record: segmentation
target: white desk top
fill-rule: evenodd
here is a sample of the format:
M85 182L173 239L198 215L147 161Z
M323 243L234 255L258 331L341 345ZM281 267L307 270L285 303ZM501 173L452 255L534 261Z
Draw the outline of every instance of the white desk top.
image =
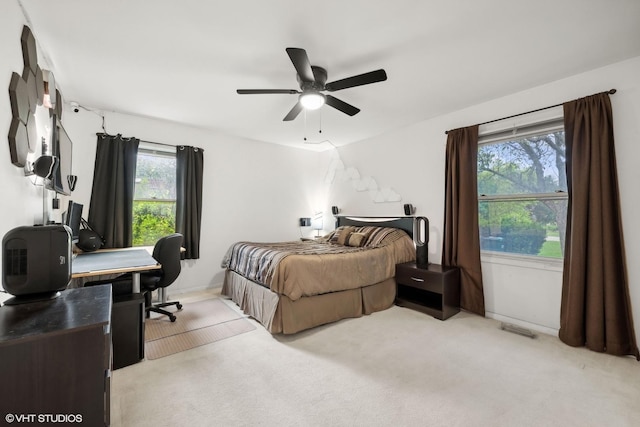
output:
M79 254L74 257L72 261L72 278L77 278L117 273L121 273L152 270L162 268L146 249L136 248L125 248L118 250L106 250Z

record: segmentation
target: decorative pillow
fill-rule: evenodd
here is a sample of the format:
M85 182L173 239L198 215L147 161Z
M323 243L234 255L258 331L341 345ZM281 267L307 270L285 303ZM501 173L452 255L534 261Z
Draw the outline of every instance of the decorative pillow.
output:
M337 243L335 244L345 245L348 235L353 232L356 231L355 227L349 226L342 226L335 230L333 235L330 240L331 243Z
M367 234L365 233L357 232L353 232L349 234L349 235L346 242L347 245L353 247L359 247L363 246L367 238Z
M337 243L337 239L339 234L345 227L346 226L342 226L335 229L328 234L330 243Z
M353 232L349 232L345 231L340 234L336 243L340 245L342 245L346 246L348 243L349 238L352 233Z
M347 245L348 240L350 236L354 231L355 233L355 227L346 227L345 229L340 232L337 239L337 243L341 245Z
M367 239L363 246L368 247L375 247L384 246L391 243L406 234L404 231L399 229L386 227L375 227L365 226L359 231L368 233Z

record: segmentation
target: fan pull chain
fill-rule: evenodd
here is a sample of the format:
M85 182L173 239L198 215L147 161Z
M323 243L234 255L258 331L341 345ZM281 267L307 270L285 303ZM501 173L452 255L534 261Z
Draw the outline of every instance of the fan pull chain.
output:
M307 112L308 111L304 110L304 125L303 140L306 141L307 141L306 135L307 129Z
M319 134L323 133L322 132L322 110L320 110L319 113Z

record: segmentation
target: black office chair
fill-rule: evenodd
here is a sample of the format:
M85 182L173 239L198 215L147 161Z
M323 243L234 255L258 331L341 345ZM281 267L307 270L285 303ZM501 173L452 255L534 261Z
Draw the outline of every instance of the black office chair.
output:
M176 233L160 238L155 244L152 256L161 265L161 269L145 273L140 274L140 290L145 293L145 308L147 317L149 317L151 312L156 312L162 314L167 315L173 323L176 319L176 315L162 308L169 306L175 305L178 310L182 309L182 304L178 301L166 302L166 293L165 288L172 284L180 274L181 270L181 250L183 237L180 233ZM102 284L112 284L112 288L114 296L132 293L132 275L128 273L115 278L90 282L84 284L84 286L92 286ZM151 299L151 293L158 289L160 302L156 304L152 304Z
M179 311L183 306L179 301L172 301L168 302L166 299L166 288L176 280L181 271L181 250L183 237L180 233L176 233L163 237L155 244L152 256L161 265L161 269L147 273L140 274L140 284L141 290L146 292L145 297L147 316L152 312L156 312L162 314L167 315L173 323L176 319L175 315L162 308L175 305ZM151 304L151 293L158 289L160 302L156 304Z

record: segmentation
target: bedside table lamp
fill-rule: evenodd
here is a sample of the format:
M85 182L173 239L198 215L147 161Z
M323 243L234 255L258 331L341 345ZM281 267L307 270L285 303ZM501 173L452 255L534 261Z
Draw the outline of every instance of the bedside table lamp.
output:
M320 237L320 231L323 230L323 221L321 213L320 215L316 215L312 221L311 224L312 229L316 230L317 232L316 237Z

